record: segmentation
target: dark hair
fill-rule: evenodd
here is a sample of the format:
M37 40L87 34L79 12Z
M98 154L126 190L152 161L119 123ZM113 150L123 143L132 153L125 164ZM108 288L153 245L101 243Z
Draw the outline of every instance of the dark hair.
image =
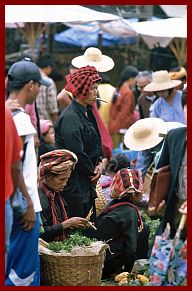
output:
M19 91L30 81L12 81L8 79L6 89L6 98L7 100L9 96L12 91Z
M101 83L110 83L110 79L108 74L103 72L100 72L99 74L101 78L102 78Z
M79 69L71 64L69 65L69 69Z
M121 73L120 77L121 79L121 80L118 87L115 91L112 98L112 103L116 103L118 95L119 95L119 89L125 81L129 80L131 78L135 78L138 74L139 72L136 67L132 66L126 66Z
M137 68L133 66L126 66L121 73L120 78L121 76L121 85L127 80L129 80L131 78L135 78L138 74L139 72Z
M183 90L182 95L182 107L184 107L187 103L187 87Z
M55 64L53 59L51 55L46 54L41 56L37 59L37 60L36 64L41 68L45 68L49 66L54 67Z
M130 161L129 159L125 154L121 153L120 154L116 154L112 156L112 157L109 161L108 166L107 164L107 169L108 171L116 173L117 172L123 168L130 168Z

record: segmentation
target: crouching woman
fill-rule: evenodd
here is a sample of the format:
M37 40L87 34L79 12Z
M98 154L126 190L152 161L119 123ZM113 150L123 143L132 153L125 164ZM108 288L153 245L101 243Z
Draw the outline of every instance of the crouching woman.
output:
M45 154L40 157L39 174L40 181L39 182L39 195L42 208L41 215L42 225L40 233L40 238L48 242L55 240L56 241L62 241L66 239L68 235L68 230L71 228L87 228L87 221L85 218L77 217L72 217L68 219L66 208L64 200L60 194L66 185L71 173L75 166L77 162L77 158L75 154L67 150L55 150Z
M136 259L141 258L137 255L141 252L137 247L141 244L138 242L142 240L143 252L147 254L148 250L148 243L149 227L143 224L141 217L135 204L141 199L143 186L142 178L140 172L130 169L124 168L119 170L113 179L111 186L111 196L112 200L99 216L97 222L97 229L96 238L104 241L108 241L110 247L110 251L107 250L103 272L103 278L109 278L123 271L127 271L130 272Z

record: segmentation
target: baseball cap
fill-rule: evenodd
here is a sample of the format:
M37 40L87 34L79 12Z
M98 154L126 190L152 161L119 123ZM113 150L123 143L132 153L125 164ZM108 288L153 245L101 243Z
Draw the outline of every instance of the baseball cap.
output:
M27 82L33 80L31 81L36 81L45 86L48 87L52 84L51 83L49 80L42 78L40 71L37 65L31 61L23 60L13 64L10 68L8 72L8 79L11 81L19 83Z

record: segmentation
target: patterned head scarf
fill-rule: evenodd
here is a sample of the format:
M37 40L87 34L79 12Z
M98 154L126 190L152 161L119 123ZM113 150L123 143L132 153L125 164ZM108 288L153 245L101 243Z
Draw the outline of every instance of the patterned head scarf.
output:
M40 156L39 175L41 181L48 173L61 174L66 171L69 170L74 169L75 165L76 164L78 160L76 155L72 152L68 150L62 149L58 149L60 150L55 150L48 152L45 154Z
M130 194L141 194L143 190L143 182L141 172L136 170L125 168L120 170L119 170L115 176L114 175L113 181L110 188L111 188L111 198L117 198L119 199Z
M66 90L72 93L74 97L79 97L77 98L83 99L86 97L90 90L93 83L98 82L99 82L102 80L94 66L87 66L79 69L74 73L73 74L69 74L65 77L67 82L65 89Z

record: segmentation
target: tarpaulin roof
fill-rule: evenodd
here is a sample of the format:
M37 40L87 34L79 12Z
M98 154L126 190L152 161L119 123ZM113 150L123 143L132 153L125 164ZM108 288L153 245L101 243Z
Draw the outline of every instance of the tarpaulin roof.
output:
M60 33L55 34L55 38L54 36L55 41L66 44L77 46L85 47L94 46L98 47L98 36L99 30L92 32L94 31L83 31L78 29L72 28L70 28ZM108 33L102 33L102 46L120 45L131 44L135 44L136 40L135 37L122 37Z

